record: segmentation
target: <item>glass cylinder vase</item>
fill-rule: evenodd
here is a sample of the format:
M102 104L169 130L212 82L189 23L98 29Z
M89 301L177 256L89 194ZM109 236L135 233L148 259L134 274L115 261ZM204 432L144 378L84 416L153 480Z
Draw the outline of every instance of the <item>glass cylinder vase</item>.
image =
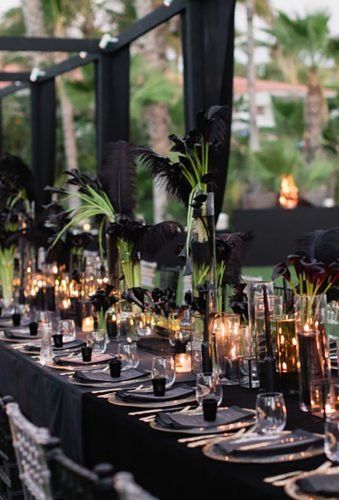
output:
M214 302L216 299L216 260L215 237L215 221L214 196L214 192L199 192L193 201L197 204L193 211L193 218L191 222L190 240L189 245L193 292L196 293L199 286L209 283L213 291L212 296ZM202 201L195 201L201 197Z
M10 307L13 301L14 297L14 288L13 284L14 280L14 263L15 247L14 246L7 248L0 248L0 281L2 292L3 304L5 309Z
M296 295L294 300L296 321L296 328L298 347L298 359L299 399L301 411L311 411L311 387L317 380L321 380L325 382L330 380L330 362L328 345L326 335L326 295Z
M229 314L223 313L216 316L213 322L213 331L215 339L217 365L219 373L224 377L227 383L232 385L240 382L240 363L241 353L240 320L240 316L236 314Z
M283 316L274 318L272 322L272 329L275 333L277 345L277 367L279 375L281 390L284 394L298 394L298 355L296 331L295 324L295 320L294 316L284 315Z

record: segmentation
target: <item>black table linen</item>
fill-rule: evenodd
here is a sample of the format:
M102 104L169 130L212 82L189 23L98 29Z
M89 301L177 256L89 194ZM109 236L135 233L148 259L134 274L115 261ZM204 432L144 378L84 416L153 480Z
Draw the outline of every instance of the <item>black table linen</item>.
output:
M234 499L244 498L277 499L286 497L282 489L263 482L264 477L296 470L312 470L326 460L324 455L301 461L265 465L227 464L209 459L202 454L201 448L191 449L176 440L183 435L155 430L137 417L128 415L131 409L111 405L108 401L91 394L90 389L71 384L55 370L42 367L28 356L11 348L7 343L0 341L0 394L13 396L26 416L35 424L48 427L52 433L60 438L66 454L90 467L101 462L111 462L117 470L130 470L141 485L162 500L205 500L221 498ZM296 399L286 398L288 412L287 429L301 428L312 432L323 432L323 420L300 411ZM224 390L223 405L254 409L256 392L235 386L226 386ZM149 369L152 361L152 354L141 352L140 370ZM179 375L176 382L186 383L185 375Z

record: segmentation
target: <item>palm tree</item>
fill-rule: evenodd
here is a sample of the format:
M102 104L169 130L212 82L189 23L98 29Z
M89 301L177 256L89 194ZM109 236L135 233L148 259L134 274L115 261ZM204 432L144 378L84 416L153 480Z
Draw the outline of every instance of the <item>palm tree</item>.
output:
M322 72L328 62L335 55L331 52L332 44L329 34L329 15L322 10L303 16L297 16L293 18L279 11L271 29L266 31L275 39L274 49L283 56L282 61L289 60L297 66L299 81L303 81L306 72L306 82L308 88L304 112L305 118L304 145L308 164L320 153L322 141L322 131L327 118L327 105L324 95L324 86Z

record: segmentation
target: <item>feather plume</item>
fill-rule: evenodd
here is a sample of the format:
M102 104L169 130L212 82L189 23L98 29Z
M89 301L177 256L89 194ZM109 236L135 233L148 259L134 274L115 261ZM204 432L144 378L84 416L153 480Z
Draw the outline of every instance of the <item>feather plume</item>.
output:
M142 236L138 245L138 249L142 258L146 259L146 258L150 259L154 258L159 251L165 245L170 241L177 237L184 232L183 228L179 223L172 221L167 221L151 226L146 226L146 230Z
M111 142L107 144L102 163L100 167L99 178L104 190L107 194L109 199L113 206L116 213L132 216L136 205L136 176L135 167L133 159L133 148L130 143L123 141Z
M236 233L224 233L217 237L217 261L223 260L226 265L226 271L223 280L224 284L235 284L239 283L241 275L241 269L244 257L247 242L251 240L253 236L251 232L243 233L240 232ZM222 249L221 255L218 255L218 247Z
M297 253L301 254L310 259L315 259L319 262L329 264L335 261L339 258L339 226L325 230L319 229L312 232L301 235L297 240Z
M32 172L30 169L19 157L11 155L5 155L0 160L0 177L2 184L1 192L5 188L15 194L22 190L26 191L27 198L32 201L36 198L34 179Z
M135 149L136 156L139 158L137 160L140 166L148 170L159 185L164 187L169 195L176 198L187 206L191 190L191 186L188 184L187 180L183 174L182 169L179 163L173 163L169 158L161 156L146 147L139 147ZM186 158L184 157L180 157L181 161L185 162Z

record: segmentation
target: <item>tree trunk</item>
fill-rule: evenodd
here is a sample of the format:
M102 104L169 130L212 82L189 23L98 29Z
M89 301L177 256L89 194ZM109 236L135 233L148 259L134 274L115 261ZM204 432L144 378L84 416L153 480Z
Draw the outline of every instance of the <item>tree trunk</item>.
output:
M28 37L42 37L47 36L40 0L21 0L22 9L26 32ZM38 52L30 53L34 66L39 67L44 58L43 54Z
M73 107L67 95L62 77L57 77L56 84L60 103L64 144L66 163L66 169L70 170L78 168L76 143L73 116ZM27 35L39 37L47 36L43 14L40 0L21 0L22 7ZM46 60L46 56L38 53L33 53L32 56L35 65L39 66L43 60ZM65 34L60 22L57 21L54 35L59 36L64 36ZM59 54L52 59L55 64L59 62L64 58Z
M259 137L256 116L256 94L255 90L256 78L256 70L254 56L255 49L254 34L254 28L253 24L254 18L254 9L255 7L254 0L246 0L247 30L247 53L248 57L247 74L248 97L249 103L249 147L251 151L257 151L259 148Z
M317 71L314 69L309 71L308 80L308 89L305 104L305 129L304 140L306 155L306 161L309 163L318 155L321 149L322 139L322 133L325 115L326 112L324 95L322 87L319 81Z
M163 155L167 154L169 147L168 137L169 133L169 113L167 104L162 102L149 104L145 111L150 147L159 154ZM164 71L166 70L166 26L161 26L141 38L136 43L137 51L143 54L145 65L151 68L159 68ZM154 182L153 189L154 222L158 223L164 220L167 202L167 198L165 190ZM135 0L135 7L138 18L143 17L153 10L154 6L152 0Z

